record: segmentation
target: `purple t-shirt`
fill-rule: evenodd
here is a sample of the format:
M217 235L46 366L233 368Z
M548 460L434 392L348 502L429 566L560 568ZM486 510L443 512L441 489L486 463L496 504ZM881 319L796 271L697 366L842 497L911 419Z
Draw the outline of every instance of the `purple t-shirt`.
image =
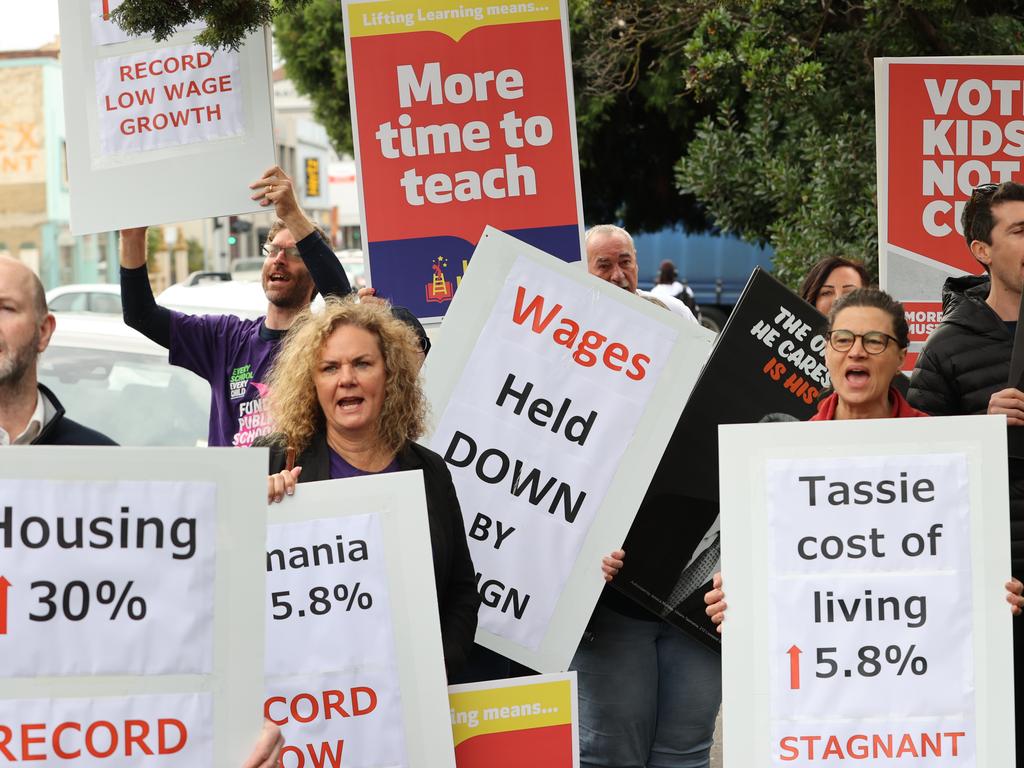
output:
M270 434L273 430L269 414L264 408L267 391L265 381L284 331L275 331L265 327L263 318L249 320L227 315L189 315L172 311L169 363L192 370L211 384L211 400L208 445L213 446L248 446L259 437Z
M333 449L329 449L330 459L330 479L343 479L398 471L399 469L397 458L393 459L391 463L383 469L375 473L359 469L350 464Z

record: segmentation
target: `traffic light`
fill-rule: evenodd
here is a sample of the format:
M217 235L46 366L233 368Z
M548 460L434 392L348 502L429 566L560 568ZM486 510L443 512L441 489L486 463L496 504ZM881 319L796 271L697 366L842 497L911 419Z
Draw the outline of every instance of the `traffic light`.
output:
M228 242L229 246L234 246L238 244L238 235L251 231L252 225L250 222L242 220L235 216L229 217L229 229Z

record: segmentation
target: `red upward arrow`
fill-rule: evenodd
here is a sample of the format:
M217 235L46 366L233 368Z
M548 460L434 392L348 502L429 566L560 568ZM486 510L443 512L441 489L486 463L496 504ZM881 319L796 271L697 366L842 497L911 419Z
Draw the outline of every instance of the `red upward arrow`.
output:
M12 585L5 576L0 575L0 635L7 635L7 600L8 588Z
M801 649L795 645L789 648L787 652L790 657L790 687L795 690L800 688L800 668L799 668Z

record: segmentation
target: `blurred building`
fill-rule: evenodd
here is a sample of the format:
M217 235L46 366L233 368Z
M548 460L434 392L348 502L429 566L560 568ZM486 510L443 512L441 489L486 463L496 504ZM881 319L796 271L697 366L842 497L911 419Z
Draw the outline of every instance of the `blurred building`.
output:
M111 233L74 238L69 231L69 200L65 145L63 94L58 42L37 50L0 52L0 252L20 259L39 274L47 288L66 283L117 281L116 236Z
M342 249L361 249L360 212L355 160L348 155L331 164L329 171L329 185L332 204L332 217L333 235L336 247Z

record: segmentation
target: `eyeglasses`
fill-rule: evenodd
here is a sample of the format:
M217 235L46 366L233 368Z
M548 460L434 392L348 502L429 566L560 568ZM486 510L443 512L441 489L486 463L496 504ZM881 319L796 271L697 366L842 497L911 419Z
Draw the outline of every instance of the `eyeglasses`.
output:
M280 248L280 247L265 243L262 248L262 254L266 257L271 259L276 258L283 251L286 256L293 259L298 259L300 256L297 247Z
M886 348L890 340L899 344L898 340L888 334L878 331L870 331L864 334L856 334L849 330L840 329L829 331L826 335L829 344L836 352L848 352L859 337L862 341L862 345L866 353L873 355L881 354Z

